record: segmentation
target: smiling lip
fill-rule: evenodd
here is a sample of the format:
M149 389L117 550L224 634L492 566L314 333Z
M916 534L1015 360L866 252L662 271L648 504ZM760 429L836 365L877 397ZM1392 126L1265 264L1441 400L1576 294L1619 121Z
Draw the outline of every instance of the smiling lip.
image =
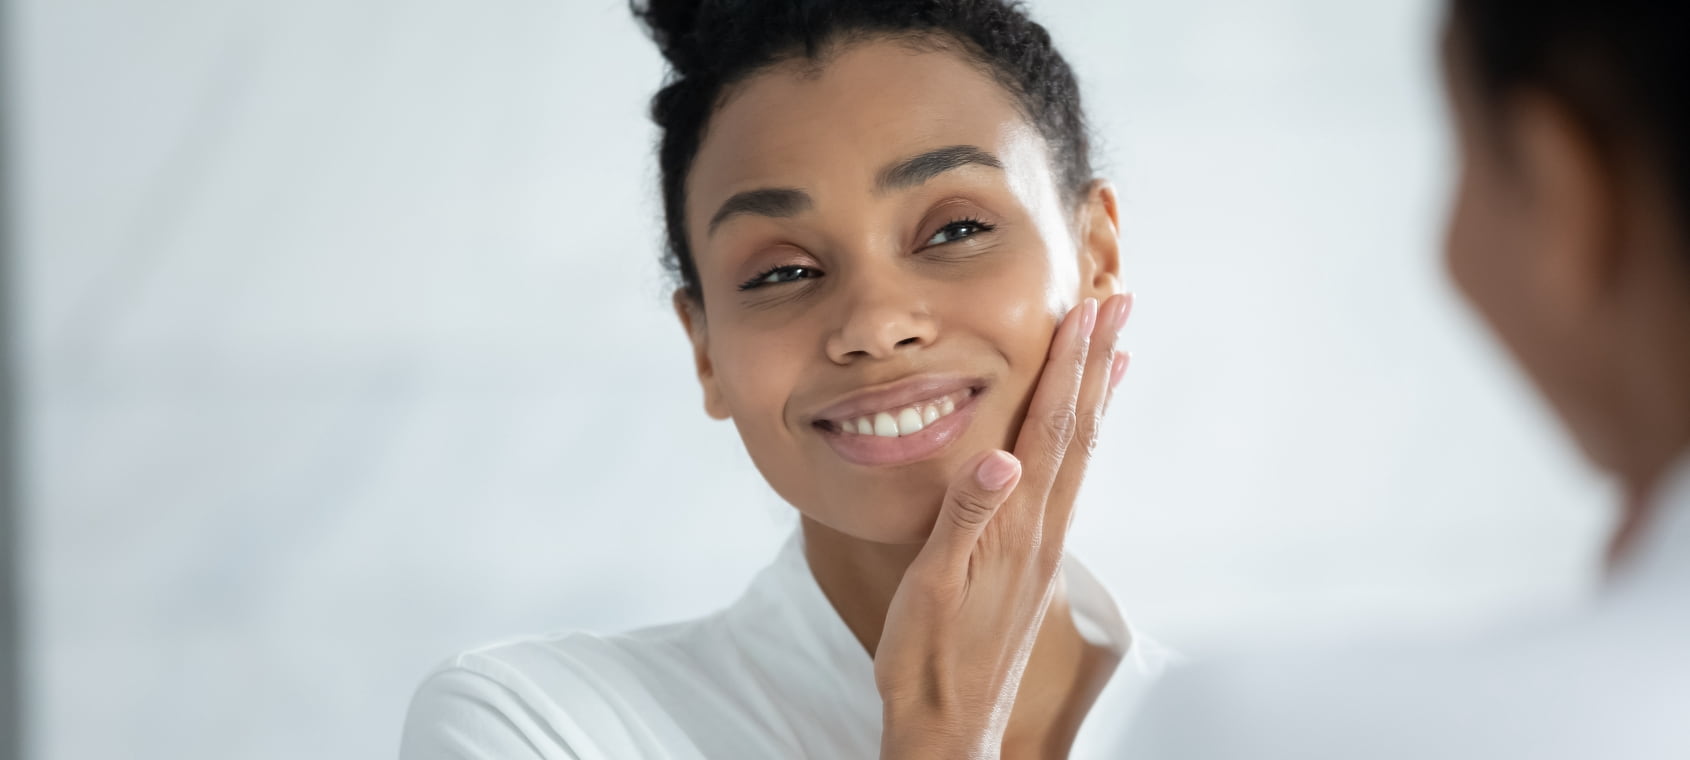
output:
M853 395L813 414L809 420L813 422L824 421L833 422L900 408L967 389L978 391L986 385L983 379L957 375L923 375L876 390Z
M822 410L812 418L811 426L845 461L864 466L888 466L911 463L930 457L961 436L972 422L978 397L984 392L985 383L981 379L955 376L924 376L886 388L855 396ZM911 435L892 437L842 432L838 426L839 421L896 409L959 392L965 392L952 411Z

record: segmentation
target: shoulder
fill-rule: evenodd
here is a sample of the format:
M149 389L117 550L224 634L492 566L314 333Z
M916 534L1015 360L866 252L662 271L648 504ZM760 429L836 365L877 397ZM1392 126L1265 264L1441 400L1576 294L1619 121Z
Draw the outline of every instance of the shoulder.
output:
M1610 637L1577 617L1552 617L1471 640L1318 649L1218 659L1170 670L1151 693L1128 735L1129 756L1290 758L1559 757L1649 757L1649 747L1681 746L1690 736L1681 719L1662 720L1649 705L1684 704L1690 693L1686 669L1654 651L1615 646Z
M576 758L580 753L560 741L551 740L543 714L505 683L473 666L465 667L461 655L431 671L413 694L402 734L400 756L404 760L429 760L449 758Z
M1359 651L1305 651L1216 658L1168 669L1147 698L1128 731L1125 756L1278 759L1370 757L1382 760L1393 758L1448 757L1449 719L1467 712L1471 703L1459 688L1453 663L1429 652L1399 652L1375 655Z
M653 722L661 712L647 686L652 658L661 656L663 636L600 636L582 632L512 640L461 652L435 667L423 680L412 697L403 732L401 756L405 760L441 758L521 758L636 757L663 753L660 727Z

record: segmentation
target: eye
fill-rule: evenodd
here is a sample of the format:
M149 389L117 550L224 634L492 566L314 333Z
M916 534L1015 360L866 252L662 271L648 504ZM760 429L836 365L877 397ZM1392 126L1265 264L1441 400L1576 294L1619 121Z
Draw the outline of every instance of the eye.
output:
M769 285L781 284L805 279L809 279L824 276L820 270L810 266L786 265L771 268L760 273L739 286L739 291L746 291Z
M981 233L991 231L995 227L984 222L972 219L961 219L950 223L939 229L932 237L927 240L926 245L933 246L956 242Z

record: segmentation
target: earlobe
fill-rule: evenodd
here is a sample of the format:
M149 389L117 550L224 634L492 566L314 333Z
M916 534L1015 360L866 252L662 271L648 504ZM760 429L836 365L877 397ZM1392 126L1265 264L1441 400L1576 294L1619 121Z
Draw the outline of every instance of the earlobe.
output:
M677 288L672 297L674 308L692 348L696 372L704 394L705 411L712 419L725 420L730 417L722 397L712 362L709 356L707 336L702 305L683 288Z
M1096 179L1089 184L1080 210L1079 249L1082 297L1094 297L1101 300L1121 291L1120 280L1120 253L1118 200L1114 186L1104 179Z

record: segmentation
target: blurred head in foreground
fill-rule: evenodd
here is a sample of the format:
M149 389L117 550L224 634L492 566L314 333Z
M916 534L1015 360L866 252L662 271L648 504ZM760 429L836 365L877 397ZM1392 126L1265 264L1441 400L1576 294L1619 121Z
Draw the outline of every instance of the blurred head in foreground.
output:
M1642 519L1651 490L1690 444L1690 148L1690 16L1679 3L1642 0L1452 0L1443 41L1444 74L1461 150L1461 172L1448 229L1447 264L1456 283L1534 382L1590 460L1623 483L1630 507L1615 542L1620 550Z

